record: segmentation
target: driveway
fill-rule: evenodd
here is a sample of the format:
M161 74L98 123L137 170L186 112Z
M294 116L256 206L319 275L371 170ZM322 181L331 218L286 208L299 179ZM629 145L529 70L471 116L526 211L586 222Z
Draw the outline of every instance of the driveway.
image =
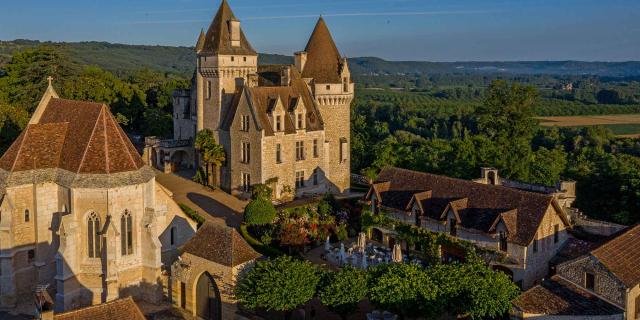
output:
M197 183L177 175L157 172L156 181L173 193L173 199L178 203L182 203L188 206L197 212L206 219L217 222L223 222L230 226L235 228L239 227L243 219L243 214L247 201L243 201L220 190L211 190Z

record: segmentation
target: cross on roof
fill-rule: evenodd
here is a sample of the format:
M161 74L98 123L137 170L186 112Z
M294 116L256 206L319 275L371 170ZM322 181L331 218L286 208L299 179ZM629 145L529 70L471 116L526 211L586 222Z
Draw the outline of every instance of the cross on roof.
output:
M48 83L48 85L51 86L52 84L53 77L49 76L47 77Z

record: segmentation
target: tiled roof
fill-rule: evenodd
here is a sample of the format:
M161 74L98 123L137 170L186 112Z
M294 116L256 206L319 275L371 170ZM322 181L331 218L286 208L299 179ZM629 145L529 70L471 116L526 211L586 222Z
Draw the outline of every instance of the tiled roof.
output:
M116 319L137 320L145 320L145 317L137 305L130 296L128 297L97 305L92 306L54 315L54 320L112 320Z
M226 0L223 0L218 10L218 11L205 35L204 44L198 47L204 52L212 54L233 55L257 55L256 51L254 50L241 29L240 30L240 46L231 46L231 38L230 21L237 21L237 20L228 4Z
M308 42L305 50L307 54L307 61L304 66L302 78L313 78L316 83L341 83L341 76L342 58L337 48L329 30L323 18L320 17Z
M53 98L49 101L37 123L29 124L18 138L0 159L0 168L11 172L15 172L38 169L60 168L74 173L85 174L106 174L139 170L144 165L140 156L126 135L117 123L106 105L102 104Z
M540 285L534 287L521 294L518 298L513 301L515 308L522 312L543 315L574 316L618 315L624 313L621 309L574 285L569 282L564 280L556 275L550 279L545 281Z
M552 196L524 191L500 186L488 185L477 183L470 181L386 166L380 173L375 183L387 182L388 186L379 191L381 196L381 205L399 210L405 210L408 203L414 194L426 191L432 191L430 198L421 201L426 216L439 220L444 210L452 201L458 207L462 226L488 232L495 221L501 214L509 230L516 230L516 233L508 233L509 241L525 246L531 242L547 209L552 203ZM563 212L559 212L565 223L570 224ZM466 204L457 200L466 198Z
M260 129L264 129L266 136L274 136L273 126L269 117L273 102L278 98L280 99L286 112L283 121L285 134L292 134L296 133L295 124L295 119L291 109L294 101L301 98L305 109L306 131L313 131L323 130L324 127L320 113L315 104L307 86L301 78L299 73L296 69L291 67L290 72L291 82L290 86L269 86L247 87L245 89L249 99L250 107L254 110L257 120ZM236 113L242 92L238 92L227 115L224 120L222 126L223 130L229 130Z
M259 258L260 256L242 237L236 229L212 222L205 222L198 230L194 236L181 248L182 251L225 266L234 267L243 263Z
M640 283L640 224L628 229L619 235L591 252L591 254L595 257L628 288L632 288Z

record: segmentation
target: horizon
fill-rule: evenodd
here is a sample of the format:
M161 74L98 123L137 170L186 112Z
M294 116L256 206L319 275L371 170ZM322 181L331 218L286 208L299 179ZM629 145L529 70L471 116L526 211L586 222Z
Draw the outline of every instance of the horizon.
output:
M241 22L248 39L258 51L289 56L303 48L318 17L323 14L342 54L349 57L374 57L397 62L540 62L570 61L591 62L631 62L640 60L640 42L636 39L640 29L640 3L629 0L613 0L606 3L595 0L534 1L530 0L506 3L496 0L478 1L462 0L443 1L395 0L328 0L321 3L299 3L293 0L278 0L266 5L259 0L230 0L230 5ZM220 4L219 0L144 1L133 3L117 0L107 3L71 0L61 4L35 0L39 4L24 9L18 2L5 3L6 9L0 15L0 39L7 41L14 39L33 39L56 42L106 42L116 44L193 47L200 29L207 28ZM66 23L59 23L60 19L66 19Z

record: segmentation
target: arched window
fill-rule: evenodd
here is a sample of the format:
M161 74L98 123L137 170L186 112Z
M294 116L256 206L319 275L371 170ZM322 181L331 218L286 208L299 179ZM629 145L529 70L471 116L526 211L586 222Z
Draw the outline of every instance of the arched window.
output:
M98 258L100 253L100 238L99 234L100 230L100 220L96 213L92 212L89 216L87 222L87 232L88 254L89 258Z
M29 209L25 209L24 214L24 220L25 222L29 222L30 220L30 214Z
M133 226L131 213L126 209L121 218L121 255L129 255L133 253L132 236L133 233L132 228Z

